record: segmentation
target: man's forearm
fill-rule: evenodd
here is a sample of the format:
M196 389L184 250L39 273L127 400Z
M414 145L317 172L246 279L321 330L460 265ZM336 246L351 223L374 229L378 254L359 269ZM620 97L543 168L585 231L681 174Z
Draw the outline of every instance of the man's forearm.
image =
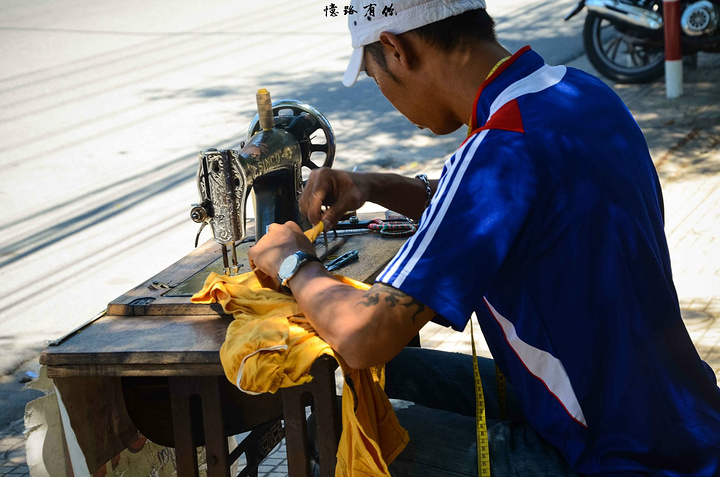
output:
M368 195L368 200L384 207L417 220L422 215L428 200L428 195L424 182L419 179L391 173L355 173L364 182ZM436 190L437 181L430 181L432 193Z
M350 366L358 369L387 362L391 359L419 332L420 328L435 316L434 312L409 296L389 286L377 284L367 291L356 289L340 282L329 274L318 264L308 264L290 282L290 286L297 301L305 315L321 337L335 349Z

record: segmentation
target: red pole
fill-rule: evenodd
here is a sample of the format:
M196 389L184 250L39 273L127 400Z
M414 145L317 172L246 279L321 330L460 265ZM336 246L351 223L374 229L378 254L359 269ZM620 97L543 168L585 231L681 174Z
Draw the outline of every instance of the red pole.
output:
M680 10L680 4L679 0L663 0L664 14L665 59L666 96L669 98L676 98L682 95L683 91L683 69L681 45Z

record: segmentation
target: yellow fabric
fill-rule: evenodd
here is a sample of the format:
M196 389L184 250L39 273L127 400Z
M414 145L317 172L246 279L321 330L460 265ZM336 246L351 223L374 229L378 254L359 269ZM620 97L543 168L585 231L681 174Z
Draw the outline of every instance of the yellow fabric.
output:
M231 277L214 273L209 275L202 290L192 297L194 303L220 303L225 311L235 318L228 328L225 341L220 350L220 358L227 378L240 389L251 394L275 392L280 388L302 384L311 380L310 369L315 360L324 353L333 356L339 361L345 377L342 402L342 418L343 430L338 448L336 475L352 477L361 476L390 476L387 466L404 449L408 441L408 433L400 426L384 391L384 366L363 370L351 369L317 334L302 313L293 297L262 287L253 272ZM341 281L360 289L366 289L370 286L345 277L336 276ZM322 230L321 222L315 227L305 234L312 242Z
M336 476L358 477L363 476L390 476L388 466L406 446L409 440L408 432L401 427L384 390L384 365L370 370L351 370L340 360L341 366L345 374L342 403L342 419L343 429L337 452Z

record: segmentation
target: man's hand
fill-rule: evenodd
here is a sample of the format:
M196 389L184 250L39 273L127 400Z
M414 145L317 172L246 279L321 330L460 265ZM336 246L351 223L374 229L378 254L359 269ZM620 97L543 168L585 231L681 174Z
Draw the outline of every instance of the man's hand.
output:
M332 229L346 212L359 209L368 200L368 187L363 174L353 173L326 168L321 168L312 171L299 202L301 212L307 216L312 224L317 224L321 219L325 224L325 229ZM329 206L328 210L322 211L322 205Z
M307 216L313 225L323 220L326 229L332 229L346 213L360 208L367 200L414 219L419 219L425 209L428 197L424 181L391 173L350 173L327 168L321 168L312 171L299 202L301 212ZM430 183L432 192L437 189L438 181L433 179ZM323 205L331 207L325 211L321 210Z
M263 286L276 290L280 289L277 276L279 268L283 260L297 251L303 251L315 255L315 248L295 222L290 221L283 224L271 224L266 234L252 247L248 251L249 264Z

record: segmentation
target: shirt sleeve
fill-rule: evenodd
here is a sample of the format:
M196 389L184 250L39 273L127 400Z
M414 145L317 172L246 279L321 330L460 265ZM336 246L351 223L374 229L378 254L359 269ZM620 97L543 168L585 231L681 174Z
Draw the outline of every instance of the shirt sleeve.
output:
M471 137L446 163L436 193L421 219L418 231L405 244L376 280L401 290L432 309L455 329L463 330L472 312L482 305L482 298L514 246L536 200L539 180L536 169L532 163L523 134L496 130L483 130Z

